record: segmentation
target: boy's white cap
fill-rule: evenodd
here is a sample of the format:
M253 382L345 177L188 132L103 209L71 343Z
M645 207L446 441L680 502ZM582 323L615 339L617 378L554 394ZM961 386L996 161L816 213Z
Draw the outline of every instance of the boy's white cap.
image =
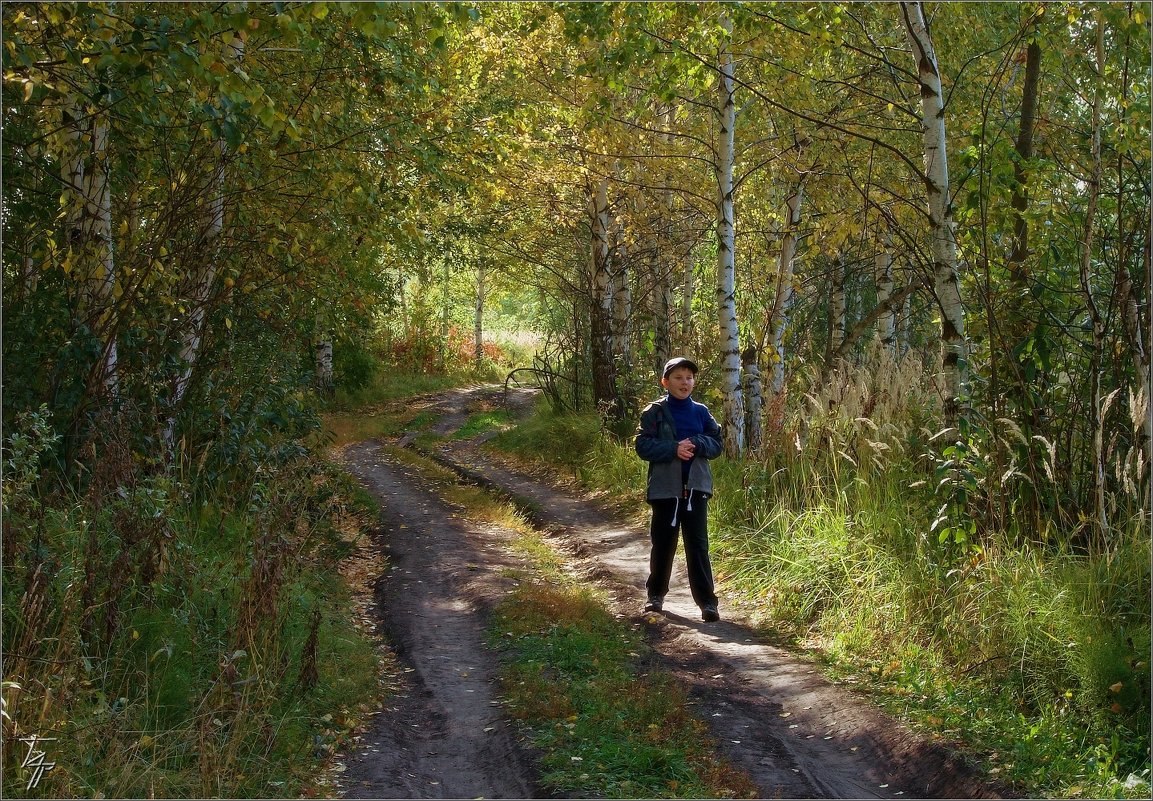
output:
M685 367L691 370L695 374L699 372L696 363L685 357L675 357L668 360L665 364L662 373L662 378L667 378L673 369L680 367Z

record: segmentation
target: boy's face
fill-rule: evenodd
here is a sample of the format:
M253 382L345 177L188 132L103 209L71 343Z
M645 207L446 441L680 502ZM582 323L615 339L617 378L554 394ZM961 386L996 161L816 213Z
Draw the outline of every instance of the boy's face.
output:
M667 377L662 378L661 383L668 391L671 396L679 400L684 400L692 393L695 383L695 375L692 370L686 367L675 367Z

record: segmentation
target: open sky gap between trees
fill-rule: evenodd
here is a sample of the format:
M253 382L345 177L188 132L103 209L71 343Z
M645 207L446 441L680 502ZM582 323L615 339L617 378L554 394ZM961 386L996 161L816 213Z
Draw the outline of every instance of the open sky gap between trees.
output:
M288 683L318 711L350 686L317 701L325 676L289 668L288 653L322 652L339 604L320 587L340 525L339 480L319 459L319 412L387 394L396 377L463 375L536 383L554 416L588 420L603 439L575 459L626 446L641 406L657 392L655 372L671 355L688 354L702 367L697 392L723 423L729 490L717 503L726 550L777 601L789 593L785 561L743 562L747 553L777 553L826 507L878 532L876 549L905 557L942 605L916 648L944 638L950 612L999 592L1013 597L989 631L940 658L980 675L1017 665L1022 715L1063 710L1085 726L1081 752L1101 754L1100 793L1108 771L1147 772L1149 739L1150 269L1150 6L1149 2L895 3L3 3L3 375L5 732L80 724L79 703L100 713L82 748L95 748L148 675L152 694L132 726L217 743L198 758L201 777L245 761L238 745L252 734L221 711L242 701L221 689L253 662L249 719L269 749L235 776L274 754ZM818 631L823 607L801 603L785 628ZM212 655L160 676L181 646ZM228 586L217 595L186 585L180 574ZM5 736L5 773L24 756Z

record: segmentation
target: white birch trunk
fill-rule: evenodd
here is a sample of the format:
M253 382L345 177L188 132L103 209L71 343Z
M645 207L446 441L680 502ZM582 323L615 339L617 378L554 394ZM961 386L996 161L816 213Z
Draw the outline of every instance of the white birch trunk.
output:
M757 352L755 347L748 347L743 355L743 371L742 378L744 395L746 403L746 431L748 452L755 454L761 450L763 443L763 386L760 369L757 363Z
M478 368L481 364L484 356L483 343L483 319L487 288L487 271L485 265L482 263L478 265L474 317L474 358Z
M228 148L223 135L217 144L217 156L209 189L209 198L206 209L206 224L198 255L203 261L191 288L189 300L190 314L182 333L180 356L181 371L174 382L164 439L170 452L174 444L175 416L187 390L203 339L208 304L217 274L224 223L225 200L225 173ZM222 49L223 60L230 68L240 62L244 54L244 42L238 37L233 36L226 41Z
M654 347L653 362L658 377L664 364L671 356L671 318L673 303L673 294L667 265L671 247L670 238L666 223L658 228L660 237L659 244L649 262L649 271L652 281L652 286L649 296L649 312L653 321ZM668 205L666 197L666 209Z
M1127 341L1133 354L1136 382L1130 394L1130 408L1139 443L1138 497L1148 509L1148 500L1145 494L1151 458L1153 458L1153 406L1150 402L1150 358L1147 331L1142 325L1140 309L1149 309L1148 293L1151 246L1149 237L1145 237L1143 254L1146 277L1144 298L1132 280L1124 250L1118 259L1117 293ZM1122 80L1119 127L1126 125L1129 103L1129 75L1127 67L1122 73ZM1122 199L1119 195L1117 202L1118 241L1125 241L1125 216L1121 213ZM1127 158L1126 153L1118 152L1116 166L1119 187L1123 186L1122 176ZM1146 413L1140 414L1143 403Z
M607 317L611 315L611 303L612 295L611 288L610 255L610 219L607 192L608 192L608 178L602 178L598 183L593 205L593 278L594 300L598 307Z
M801 210L803 201L805 172L798 182L796 190L787 200L788 218L782 238L778 269L778 284L771 326L773 369L771 381L771 391L775 395L783 391L785 379L784 367L785 363L784 336L787 330L794 294L795 259L798 243L798 233L801 221Z
M735 121L736 111L734 100L734 69L729 40L732 34L732 21L725 13L720 20L727 36L720 50L718 83L719 95L718 110L720 125L718 140L716 174L718 193L717 203L718 271L717 299L719 312L724 424L724 451L731 458L738 458L744 450L744 405L741 391L739 337L735 298L735 231L733 190Z
M614 222L614 234L615 246L613 250L611 280L611 299L613 330L612 334L614 359L618 360L621 374L627 374L632 364L630 325L632 313L632 298L627 265L627 247L623 240L623 225L619 219Z
M928 216L930 221L935 296L941 313L942 372L946 395L944 407L946 423L953 426L967 401L966 376L967 351L962 300L960 292L957 250L950 207L944 100L937 59L920 2L901 2L902 15L918 74L922 100L922 119Z
M31 255L26 255L22 258L21 281L21 297L26 298L36 291L38 276L35 263Z
M653 357L656 374L660 375L663 365L671 356L672 344L671 339L674 302L671 277L674 249L672 238L672 223L675 210L675 196L666 184L662 191L662 199L657 214L663 210L663 219L658 220L654 227L658 237L656 249L652 259L650 272L653 282L653 288L650 297L651 314L654 321L654 353ZM663 139L671 147L675 107L671 105L660 115L665 133Z
M333 356L333 343L330 338L319 342L315 348L315 370L318 389L324 394L331 394L334 389Z
M84 130L83 109L75 95L66 98L62 113L62 126L64 133L63 153L61 160L61 178L66 199L64 213L65 248L78 250L83 240L83 221L87 207L84 180L85 149L83 143Z
M900 307L900 316L897 322L897 344L898 356L903 356L908 352L910 345L910 334L912 310L912 298L910 294L905 298Z
M112 243L112 194L108 180L108 122L103 114L95 113L86 121L80 97L72 96L66 99L62 114L64 137L59 177L65 186L65 234L68 269L75 270L80 280L81 314L97 336L110 320L115 274L115 261ZM92 380L113 396L116 391L116 341L114 332L107 333Z
M829 358L830 362L840 350L845 337L846 327L846 260L843 253L838 253L835 260L830 291L830 313ZM827 368L832 369L831 362Z
M650 299L651 305L651 313L654 320L654 352L653 359L655 372L659 376L664 364L671 357L670 320L673 298L671 288L662 270L662 275L653 291ZM663 269L658 263L657 269Z
M684 256L684 265L683 272L684 276L681 300L681 314L680 337L682 345L689 342L692 331L692 309L696 289L695 284L695 274L693 257L691 252L686 252Z
M612 351L612 296L610 255L610 218L608 200L608 177L603 177L598 183L591 202L591 218L592 238L590 258L591 265L592 319L590 324L594 401L601 411L612 411L617 405L616 379Z
M887 233L881 237L878 251L875 257L875 277L878 306L887 304L894 291L894 280L892 266L891 237ZM896 310L889 306L886 311L879 317L876 330L876 339L887 353L895 355Z
M82 179L85 206L84 229L85 255L92 259L91 266L86 265L87 273L86 303L94 331L106 330L97 378L109 394L115 395L117 390L117 346L114 326L111 321L115 279L115 264L112 233L110 181L108 171L108 124L106 116L97 112L91 120L91 164Z

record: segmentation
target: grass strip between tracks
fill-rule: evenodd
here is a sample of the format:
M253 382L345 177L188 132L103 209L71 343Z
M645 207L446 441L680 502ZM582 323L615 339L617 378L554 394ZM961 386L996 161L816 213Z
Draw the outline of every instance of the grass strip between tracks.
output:
M523 584L496 609L490 635L503 652L503 681L507 708L523 725L533 745L542 751L542 783L552 790L585 797L636 798L756 797L757 791L745 775L717 758L704 724L692 716L687 691L668 674L636 672L643 662L645 649L640 632L613 617L591 590L571 582L556 584L539 582Z

